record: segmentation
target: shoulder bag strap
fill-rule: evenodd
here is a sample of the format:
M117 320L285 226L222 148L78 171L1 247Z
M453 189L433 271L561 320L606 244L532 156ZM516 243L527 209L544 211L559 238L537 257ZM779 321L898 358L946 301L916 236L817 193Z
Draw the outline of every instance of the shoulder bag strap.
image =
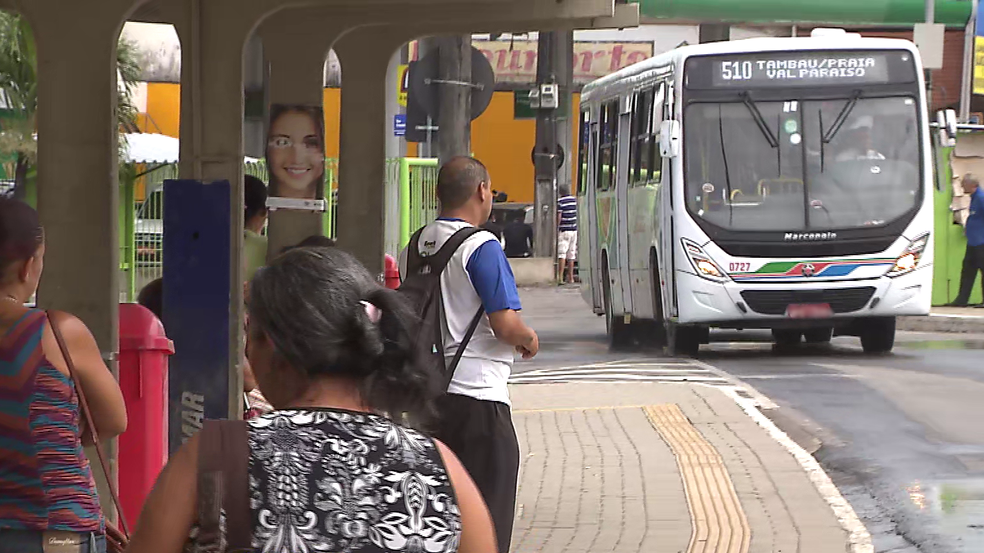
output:
M58 325L50 312L46 312L51 329L68 368L70 376L74 384L79 401L80 408L89 431L92 435L94 445L114 503L116 507L121 530L125 538L129 539L129 532L116 488L110 477L111 473L108 467L105 454L99 440L96 427L93 422L90 410L71 355L63 336L60 331Z
M203 426L199 441L198 474L199 489L198 498L198 510L200 533L203 542L218 545L217 550L227 553L251 552L252 530L249 496L248 466L249 452L247 422L238 420L209 420ZM220 527L220 510L225 510L226 528L223 536Z

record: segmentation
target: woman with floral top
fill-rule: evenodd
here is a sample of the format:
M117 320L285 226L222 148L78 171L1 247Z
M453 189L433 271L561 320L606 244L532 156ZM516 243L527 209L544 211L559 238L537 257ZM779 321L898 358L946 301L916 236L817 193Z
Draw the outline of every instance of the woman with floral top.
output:
M411 336L415 316L396 292L382 288L352 256L336 248L300 247L282 254L254 277L250 288L247 354L258 383L275 410L248 421L248 472L252 551L268 553L359 552L496 552L497 548L490 516L477 488L454 454L443 444L390 418L391 413L411 422L424 420L436 390L430 371L416 362ZM128 551L143 553L178 553L197 550L197 471L201 441L195 435L168 462L147 502Z

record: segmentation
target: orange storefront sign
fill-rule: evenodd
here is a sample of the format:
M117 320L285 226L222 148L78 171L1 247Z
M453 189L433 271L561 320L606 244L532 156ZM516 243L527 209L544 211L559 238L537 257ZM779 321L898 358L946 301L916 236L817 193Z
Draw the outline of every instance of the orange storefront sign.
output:
M653 44L649 42L595 42L577 41L574 45L574 82L586 83L653 56ZM474 41L473 46L482 52L491 63L498 83L518 83L533 82L536 76L537 42L528 40L518 41Z

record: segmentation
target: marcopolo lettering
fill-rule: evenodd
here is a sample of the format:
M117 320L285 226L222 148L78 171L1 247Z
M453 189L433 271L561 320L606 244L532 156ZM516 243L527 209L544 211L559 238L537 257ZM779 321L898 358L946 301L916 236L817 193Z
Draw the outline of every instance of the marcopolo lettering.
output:
M787 232L784 236L784 240L789 241L812 241L833 240L837 238L837 234L834 232L825 232L805 233Z

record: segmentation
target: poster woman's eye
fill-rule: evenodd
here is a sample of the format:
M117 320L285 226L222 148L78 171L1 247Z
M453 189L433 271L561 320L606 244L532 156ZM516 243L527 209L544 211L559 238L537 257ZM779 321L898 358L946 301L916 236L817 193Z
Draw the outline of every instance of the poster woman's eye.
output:
M309 135L305 137L304 142L305 146L308 148L320 150L321 149L321 145L320 141L318 137Z
M278 148L288 148L292 146L292 141L290 138L282 136L277 136L271 138L268 143L270 146Z

